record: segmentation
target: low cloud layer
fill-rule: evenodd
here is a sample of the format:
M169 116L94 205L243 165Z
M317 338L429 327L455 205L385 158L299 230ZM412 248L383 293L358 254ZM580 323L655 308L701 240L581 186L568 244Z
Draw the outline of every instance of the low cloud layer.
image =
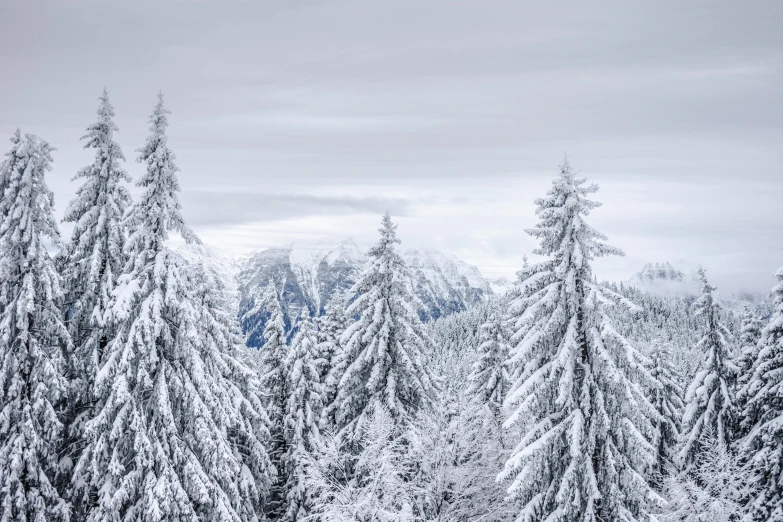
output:
M80 148L79 138L94 119L99 91L106 85L116 108L120 142L131 160L147 133L146 118L161 88L172 111L169 143L179 156L184 214L201 234L222 248L241 251L304 237L350 235L372 241L382 211L395 213L406 245L444 249L478 265L487 275L511 275L534 243L523 231L535 222L533 200L544 193L565 151L579 170L602 186L593 220L628 257L597 262L601 277L624 280L646 262L684 259L706 265L720 284L766 290L783 258L783 159L780 145L783 141L783 41L778 37L783 3L774 0L612 1L598 6L582 2L555 3L452 1L217 2L147 1L118 3L93 0L73 4L51 1L5 3L0 9L0 38L2 71L14 71L0 86L0 134L9 136L16 125L42 136L58 148L51 180L60 210L76 191L70 177L93 158ZM127 169L138 178L140 166L130 161Z

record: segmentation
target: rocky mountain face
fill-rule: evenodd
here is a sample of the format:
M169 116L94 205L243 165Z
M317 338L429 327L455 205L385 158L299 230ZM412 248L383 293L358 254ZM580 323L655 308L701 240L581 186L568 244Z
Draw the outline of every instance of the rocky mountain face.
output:
M668 262L662 263L648 263L643 267L641 271L633 275L631 281L633 282L646 283L659 281L684 282L686 278L683 272L676 269Z
M255 253L239 263L237 276L240 320L250 346L260 346L263 342L262 335L267 316L263 298L269 285L274 285L281 297L281 303L289 327L302 312L312 316L322 313L328 302L336 296L345 296L367 260L366 253L350 239L336 244L293 245L288 247L266 249ZM492 288L476 268L461 261L455 257L432 251L405 250L401 253L411 269L413 291L420 301L420 315L424 321L465 309L494 295Z

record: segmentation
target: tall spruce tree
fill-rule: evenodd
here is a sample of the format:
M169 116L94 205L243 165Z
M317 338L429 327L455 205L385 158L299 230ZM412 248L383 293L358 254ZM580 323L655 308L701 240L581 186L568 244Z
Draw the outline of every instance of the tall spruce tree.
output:
M773 313L763 330L759 342L760 349L753 364L750 377L744 391L747 398L742 415L749 432L740 445L740 450L745 459L753 465L760 475L760 492L755 498L751 499L750 506L754 521L783 522L783 267L774 274L779 283L772 290L774 305Z
M307 464L303 455L311 450L313 442L320 437L319 424L323 402L323 392L319 369L322 364L318 352L318 345L315 328L309 318L303 315L298 325L298 331L291 344L287 359L287 387L288 393L284 421L284 434L286 441L286 453L284 457L288 482L287 487L287 507L284 519L292 522L303 519L309 514L311 496L305 483Z
M703 367L697 372L686 393L686 407L683 417L682 445L679 456L681 466L688 468L697 462L700 449L704 442L703 437L708 433L715 438L715 442L728 448L735 436L736 418L734 391L737 374L737 368L731 359L730 344L731 333L720 321L720 307L713 294L715 287L710 285L704 269L699 267L699 275L702 286L702 295L694 304L695 313L703 318L707 329L695 348L705 353L706 357Z
M325 406L332 403L336 395L337 387L345 367L343 363L342 350L340 343L340 337L350 324L350 319L345 312L345 303L342 296L336 296L327 304L324 314L317 319L318 327L318 356L321 362L319 369L323 391L323 401ZM334 417L330 416L327 408L323 408L323 413L321 423L325 426L334 426Z
M490 411L493 417L500 422L502 406L508 387L509 378L506 366L508 355L508 345L505 339L503 315L499 310L494 310L480 329L480 344L478 348L479 357L473 365L472 370L468 378L469 383L468 393L477 395L479 399Z
M605 236L588 225L584 218L600 204L586 198L598 188L577 177L566 160L546 197L535 201L540 222L527 232L541 241L534 253L551 258L520 271L520 295L510 308L517 344L512 349L509 364L524 366L505 401L514 408L505 426L521 423L525 434L512 453L498 479L512 479L509 496L522 504L518 521L551 521L646 520L646 507L651 491L644 474L656 457L652 443L656 414L644 391L655 384L638 352L614 329L604 309L614 305L633 306L620 296L595 283L590 263L596 257L623 254L620 250L607 245Z
M394 247L399 241L396 236L396 228L387 212L382 219L380 242L368 252L370 260L350 292L357 296L346 312L352 316L358 316L358 320L346 329L341 338L345 369L339 383L333 407L341 439L349 443L356 442L355 434L374 409L383 405L401 429L410 422L420 406L432 396L434 380L424 358L428 350L428 337L413 305L414 299L411 293L409 268Z
M679 370L673 365L671 344L667 341L655 340L650 351L650 373L655 382L655 386L652 390L652 402L659 416L655 423L655 435L652 443L656 450L656 459L652 469L652 482L659 487L673 465L676 461L684 405L683 400L684 393L682 387L678 384Z
M284 420L287 404L287 361L288 347L286 343L286 335L284 318L274 285L270 284L264 302L270 315L263 333L264 343L260 350L260 367L262 375L261 382L263 388L268 394L266 406L270 421L270 437L269 454L276 471L276 478L270 489L265 508L266 515L271 519L280 519L286 514L288 477L285 462L287 448L284 427Z
M760 318L758 312L754 310L750 306L746 306L743 311L740 321L739 344L737 365L739 369L739 373L737 381L737 396L738 404L746 400L742 396L746 387L752 376L753 367L758 357L758 354L761 349L760 341L764 324Z
M112 312L118 328L115 337L109 341L103 363L95 379L96 411L85 427L86 446L74 471L79 481L89 488L86 498L95 499L88 511L86 521L122 520L129 522L204 520L239 522L257 517L246 500L248 473L265 468L260 450L238 453L237 441L252 441L255 449L263 446L243 418L248 401L227 375L243 365L232 355L231 329L222 324L220 313L198 288L206 282L195 277L183 257L165 246L170 232L177 231L189 242L199 241L181 217L178 195L179 187L174 155L167 145L167 112L161 95L150 119L151 133L137 158L148 167L138 184L145 191L131 210L129 220L128 263L114 293ZM253 475L256 487L263 495L268 477Z
M74 223L72 238L65 251L68 321L74 349L68 358L69 399L65 418L67 431L63 463L65 472L69 475L71 465L77 460L80 453L84 422L92 416L92 390L94 379L107 343L114 333L108 320L111 297L125 262L125 229L123 219L130 202L130 196L125 184L131 180L121 164L125 159L120 147L114 140L114 134L118 129L113 120L114 110L109 101L108 93L104 89L98 109L98 121L90 125L82 139L86 140L85 147L95 149L95 158L92 164L80 170L73 180L84 179L84 183L66 209L63 221ZM76 502L76 515L80 514L80 503Z
M3 193L0 202L0 522L69 520L69 506L61 497L53 483L58 462L58 453L62 426L58 417L58 409L66 391L63 350L70 342L60 309L62 296L59 276L45 246L47 241L57 246L61 240L53 214L54 196L46 184L45 173L51 169L51 148L48 143L31 134L23 135L17 130L11 140L13 146L0 166Z
M226 351L224 373L230 384L236 411L232 412L232 423L226 427L226 433L237 459L241 462L241 471L237 479L237 486L243 503L237 511L241 520L253 521L258 519L264 508L265 495L275 477L275 471L267 452L267 445L270 439L270 422L265 406L266 392L254 364L253 356L255 351L242 344L234 297L224 285L222 277L212 268L200 262L189 268L195 283L195 298L198 304L199 320L213 336L204 338L215 350Z

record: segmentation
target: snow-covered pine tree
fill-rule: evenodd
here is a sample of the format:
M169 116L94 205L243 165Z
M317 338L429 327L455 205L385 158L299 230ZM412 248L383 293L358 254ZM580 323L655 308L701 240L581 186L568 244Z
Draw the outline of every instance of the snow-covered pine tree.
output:
M0 198L4 195L6 188L8 188L13 169L12 165L16 165L20 161L19 157L15 155L22 140L21 130L17 128L12 136L9 140L12 144L12 149L5 155L9 158L0 162L3 167L0 171Z
M318 328L318 356L321 361L320 374L323 390L323 404L328 405L332 403L335 397L338 384L345 368L343 363L342 350L340 343L340 337L350 324L350 319L345 312L345 303L342 296L336 296L327 304L324 314L317 318ZM321 423L330 426L334 425L334 418L329 416L327 408L324 408Z
M655 382L655 386L652 391L652 402L660 417L655 422L655 435L652 442L656 450L656 460L653 466L651 480L656 486L660 486L662 481L675 461L680 437L680 423L682 418L684 406L682 399L684 395L683 389L678 383L678 371L673 364L671 344L667 341L654 340L650 352L650 372Z
M264 344L260 349L259 364L262 373L261 384L268 395L266 406L270 421L270 435L269 454L276 471L276 478L270 489L265 508L266 516L271 519L280 519L285 515L287 503L287 487L288 481L284 458L287 452L286 440L284 432L284 420L287 404L287 377L288 369L286 364L288 351L283 313L277 295L274 285L270 283L264 300L266 308L270 315L263 332Z
M270 439L270 421L264 405L266 393L261 383L261 377L255 369L252 352L242 342L237 317L237 304L216 271L200 262L190 268L195 286L195 297L199 303L197 320L207 327L208 335L204 337L204 341L211 344L215 350L226 351L224 373L231 385L232 400L237 409L226 432L233 449L235 458L242 463L241 471L236 479L243 505L237 511L241 520L256 520L263 511L265 494L275 478L275 470L268 455L266 447Z
M485 404L498 423L502 423L501 414L502 406L508 387L509 378L506 366L509 348L505 339L503 314L498 310L494 310L480 329L480 343L478 347L479 358L474 362L471 372L468 377L469 384L468 393L477 395L481 403Z
M577 177L566 160L546 197L535 201L540 222L527 232L541 241L534 253L551 258L520 271L520 295L509 308L515 333L509 364L524 366L507 395L506 404L513 409L505 427L521 423L526 433L510 456L498 480L513 479L508 492L522 507L518 522L551 521L644 520L651 489L644 474L655 459L655 448L651 445L657 413L644 392L655 384L639 353L613 328L604 308L616 305L634 306L608 288L595 284L590 262L596 257L623 254L605 243L606 237L585 222L585 217L600 204L586 198L598 188Z
M414 298L411 293L409 270L401 256L395 251L395 244L400 242L396 235L396 228L387 212L382 219L380 242L368 252L370 260L350 292L357 296L346 312L350 315L360 317L343 334L340 341L343 348L345 371L341 378L333 406L340 436L347 442L355 442L353 435L374 408L382 404L401 429L409 422L422 403L429 400L434 387L433 378L424 360L428 347L428 337L413 306Z
M740 450L743 457L755 467L760 476L760 492L750 503L754 521L783 522L783 371L783 266L774 274L779 283L772 290L774 305L773 313L763 330L759 342L760 350L753 365L751 376L745 388L747 399L743 412L743 420L750 432L741 443Z
M113 120L114 111L105 88L98 109L98 121L90 125L82 139L86 140L85 147L95 149L95 158L92 164L80 170L73 179L84 179L84 183L66 209L63 221L74 223L72 237L64 252L66 263L65 280L69 327L74 349L67 359L67 372L70 388L65 420L67 430L62 462L62 467L68 480L73 463L79 458L84 422L91 417L93 381L107 343L113 336L113 331L107 320L111 297L125 262L125 229L123 219L131 198L124 183L132 181L120 164L125 159L119 144L114 141L114 134L118 129ZM80 502L74 498L77 517L80 512Z
M707 429L713 434L717 443L728 447L734 437L736 419L734 390L737 374L737 368L731 359L729 341L731 334L719 320L720 306L712 295L715 288L709 284L705 270L700 267L698 272L702 286L702 295L694 304L695 313L703 318L706 330L696 348L706 354L706 360L689 386L685 398L686 408L683 416L682 427L682 446L679 452L680 465L685 468L689 468L696 463L703 435Z
M74 471L78 480L90 490L85 498L95 499L87 514L86 521L122 520L126 522L188 521L201 520L239 522L258 518L245 498L248 472L264 468L258 445L240 457L236 442L255 439L244 416L246 403L237 386L226 377L242 365L232 356L231 331L221 323L221 313L199 289L200 282L180 255L165 246L170 232L177 231L189 242L199 241L181 217L178 195L179 187L174 155L167 145L167 112L161 94L150 120L151 132L138 157L148 168L138 183L144 190L140 200L131 208L129 222L128 263L114 293L112 312L118 330L107 346L104 361L96 376L94 391L97 402L94 416L85 425L86 446ZM266 477L255 475L256 489L263 495Z
M51 169L51 146L36 136L17 132L11 140L13 145L0 166L0 178L5 188L0 203L0 464L0 521L68 521L70 509L53 484L56 471L62 426L58 417L59 404L66 392L63 350L70 342L60 309L62 296L59 276L45 246L47 241L57 246L61 242L53 212L54 198L45 181L45 173Z
M753 366L758 356L761 346L759 342L764 324L760 318L758 312L753 310L750 306L746 306L743 311L740 321L739 343L737 355L738 359L736 364L739 369L739 374L737 380L737 399L740 412L743 408L745 399L744 390L751 379Z
M319 426L323 404L319 368L323 363L319 359L317 338L314 326L309 318L303 314L298 324L298 331L291 343L287 359L287 386L288 394L284 422L284 434L286 441L286 452L284 459L288 481L287 488L287 507L284 520L293 522L304 519L310 512L310 496L305 481L306 462L304 455L311 450L313 441L318 439L320 433Z

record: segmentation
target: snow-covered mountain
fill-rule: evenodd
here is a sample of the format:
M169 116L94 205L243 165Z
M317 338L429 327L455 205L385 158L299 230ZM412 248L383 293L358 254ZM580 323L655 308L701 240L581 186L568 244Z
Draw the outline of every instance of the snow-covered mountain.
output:
M628 282L641 289L656 295L668 297L678 297L690 302L694 300L701 295L701 285L695 268L687 268L687 262L678 263L679 269L668 262L661 263L648 263L638 272L634 274ZM761 293L747 292L729 292L721 291L720 284L716 294L716 298L724 308L736 312L740 312L747 306L764 309L767 296Z
M684 282L686 278L685 274L681 271L676 269L668 262L662 263L648 263L638 272L632 276L632 281L643 283L668 281L666 282Z
M294 244L284 247L270 248L256 252L240 262L237 280L240 300L240 315L251 346L261 345L260 336L266 319L264 307L255 307L268 285L273 283L282 297L282 305L289 325L303 312L313 315L323 312L325 306L332 298L349 290L367 260L364 250L350 239L335 243ZM430 319L465 309L476 303L489 299L494 293L489 283L474 266L468 265L455 257L437 252L408 249L400 252L412 270L413 290L422 303L422 319Z
M631 277L629 283L641 289L657 295L691 298L698 296L700 292L698 281L693 274L688 275L682 270L676 268L669 262L661 263L648 263Z

